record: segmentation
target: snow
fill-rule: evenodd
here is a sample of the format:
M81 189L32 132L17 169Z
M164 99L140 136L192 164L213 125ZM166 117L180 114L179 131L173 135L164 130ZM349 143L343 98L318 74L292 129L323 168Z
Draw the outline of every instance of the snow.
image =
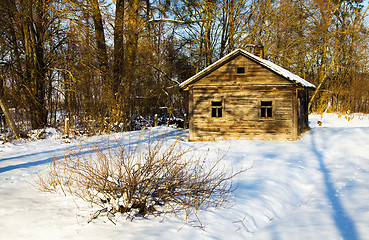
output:
M290 80L296 83L300 84L305 87L316 88L315 85L314 85L298 76L283 68L267 60L254 55L243 50L240 51L242 51L246 54L250 56L259 62L266 67L281 75Z
M355 118L331 114L309 116L311 131L305 132L299 141L256 141L236 140L201 143L186 142L188 131L166 127L158 127L143 131L81 138L67 143L55 134L43 140L0 144L0 239L51 239L99 239L263 239L368 239L369 233L369 115L351 115ZM194 146L198 148L197 153L214 158L219 153L226 153L224 160L225 165L236 170L242 167L250 169L235 178L233 182L239 186L227 206L219 209L212 208L198 214L204 228L194 227L182 222L178 217L171 215L141 219L130 221L122 217L117 225L112 224L109 220L103 217L88 223L90 211L87 204L78 199L40 192L32 185L40 172L54 156L62 155L66 150L79 146L81 141L86 144L107 144L111 147L117 147L110 141L136 141L149 135L164 136L167 142L171 142L178 138L183 146ZM320 127L318 121L322 122Z

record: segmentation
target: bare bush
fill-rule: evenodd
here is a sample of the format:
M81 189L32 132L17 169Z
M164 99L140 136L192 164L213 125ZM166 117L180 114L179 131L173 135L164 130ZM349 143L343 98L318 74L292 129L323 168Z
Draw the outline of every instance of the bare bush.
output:
M187 217L211 206L220 206L229 198L234 189L232 185L232 178L245 170L234 173L221 166L222 157L212 161L205 157L196 156L195 148L182 148L176 141L169 144L162 140L149 139L135 144L128 143L127 145L120 144L116 141L115 147L94 146L92 149L82 145L78 150L71 151L62 158L53 160L48 167L38 176L37 185L40 190L50 192L61 192L79 197L98 208L93 218L105 212L108 217L118 213L123 213L130 217L153 215L159 215L165 213L185 213L180 215Z

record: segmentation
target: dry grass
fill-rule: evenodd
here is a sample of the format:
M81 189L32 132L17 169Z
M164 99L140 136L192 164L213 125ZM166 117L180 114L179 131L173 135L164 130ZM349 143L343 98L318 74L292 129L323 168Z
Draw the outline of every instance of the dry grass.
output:
M83 146L67 154L62 158L54 159L47 168L38 176L37 185L40 190L49 192L70 194L90 203L98 209L92 218L96 218L103 212L109 218L118 212L133 218L138 216L157 215L172 213L187 217L194 214L199 210L204 210L211 206L220 206L228 200L234 189L232 185L232 177L246 170L241 170L235 173L229 172L221 165L222 157L212 161L207 158L196 157L195 148L182 148L177 141L169 144L161 140L151 139L135 144L120 145L117 140L118 147L111 148L104 146L96 146L90 149Z

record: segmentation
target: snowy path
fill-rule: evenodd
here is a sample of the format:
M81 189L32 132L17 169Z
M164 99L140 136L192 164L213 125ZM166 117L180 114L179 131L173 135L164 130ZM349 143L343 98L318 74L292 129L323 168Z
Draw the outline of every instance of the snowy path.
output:
M231 208L211 209L198 215L207 226L203 229L183 225L180 220L173 216L146 219L115 225L103 218L87 225L88 212L77 208L72 198L38 192L29 184L54 156L62 155L66 149L77 146L78 143L65 144L62 140L55 138L34 142L5 144L0 146L0 239L51 239L83 239L274 239L339 239L348 240L369 239L369 117L360 120L356 117L350 121L339 119L334 115L325 115L322 121L319 116L310 116L312 130L304 134L302 139L294 142L284 141L225 141L205 143L195 143L199 153L215 157L218 151L228 152L224 160L227 165L235 168L254 166L234 180L239 184ZM186 131L167 128L156 128L156 133L165 135L168 141L182 135L186 136ZM126 133L114 135L118 139L135 141L140 138L140 133L134 132L130 136ZM111 136L101 136L85 139L85 142L101 144L107 143ZM321 127L316 125L317 120L324 122ZM193 145L184 140L182 145ZM77 200L79 206L85 205Z

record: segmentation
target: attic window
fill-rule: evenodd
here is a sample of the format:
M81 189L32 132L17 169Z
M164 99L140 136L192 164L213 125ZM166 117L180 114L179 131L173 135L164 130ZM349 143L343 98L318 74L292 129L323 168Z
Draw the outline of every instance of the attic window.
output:
M260 111L261 109L260 116L262 118L272 118L273 116L272 105L272 101L261 101L261 106Z
M242 74L245 73L245 67L237 67L237 72L238 74Z
M211 104L211 117L214 118L221 118L222 116L222 101L212 101Z

